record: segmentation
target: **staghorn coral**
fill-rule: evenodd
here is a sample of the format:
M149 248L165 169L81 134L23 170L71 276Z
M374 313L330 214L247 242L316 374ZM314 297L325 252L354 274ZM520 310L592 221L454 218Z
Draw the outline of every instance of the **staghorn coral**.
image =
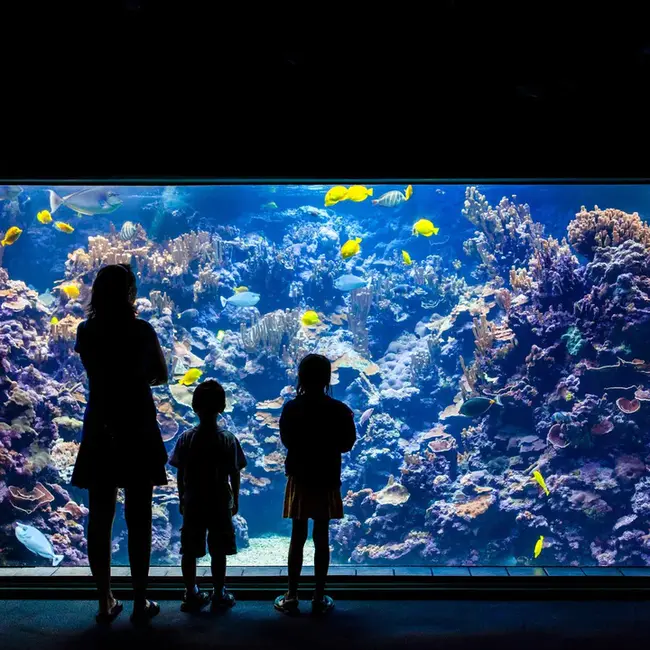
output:
M364 288L351 291L348 313L348 324L354 338L355 349L363 354L368 354L368 343L369 345L367 322L369 312L372 301L372 292L370 288Z
M240 329L240 334L245 351L252 352L263 350L270 354L276 355L280 354L283 345L288 345L300 329L300 310L278 310L265 315L261 318L254 320L253 324L248 328L242 323Z
M650 247L650 227L642 221L638 213L629 214L617 209L608 209L602 210L596 205L592 211L587 211L586 206L581 206L580 212L576 213L575 218L568 226L568 237L571 244L577 251L589 259L593 259L598 248L616 247L628 240L642 244L646 249Z

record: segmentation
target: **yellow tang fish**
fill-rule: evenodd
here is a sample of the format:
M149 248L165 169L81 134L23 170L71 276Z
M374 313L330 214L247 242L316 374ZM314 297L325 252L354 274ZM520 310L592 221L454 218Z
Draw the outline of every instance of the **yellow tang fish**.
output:
M539 484L544 491L547 497L550 493L547 487L544 479L540 472L538 470L534 470L533 475L534 480Z
M302 324L306 326L313 326L318 324L321 322L317 313L313 310L309 310L304 313L301 319Z
M544 536L540 536L535 545L534 550L534 558L538 558L542 551L543 547L544 540Z
M52 218L51 213L47 210L43 210L37 213L37 220L42 224L48 224L52 222Z
M327 207L334 205L339 202L347 199L348 189L343 186L334 186L326 193L324 205Z
M401 251L402 254L402 258L405 265L410 265L412 264L412 260L408 252L404 250Z
M222 341L225 335L225 331L223 330L219 330L216 337L218 342Z
M408 185L406 189L405 190L405 198L407 202L412 196L413 194L413 189L412 185Z
M413 233L415 236L422 235L426 237L430 237L432 235L437 235L439 231L439 228L434 226L434 225L430 220L426 219L421 219L415 223L413 227Z
M249 288L245 286L239 286L234 289L234 293L239 293L248 292L249 290Z
M1 242L0 240L0 245L5 246L11 245L17 241L23 231L19 228L15 226L11 226L6 232Z
M201 370L196 368L192 368L185 373L181 379L179 379L178 383L183 385L188 386L196 382L203 374Z
M74 232L74 228L70 225L64 222L63 222L58 221L54 223L54 225L58 230L67 234L72 234L70 233Z
M346 195L346 199L356 202L364 201L368 197L372 197L374 192L373 188L367 188L363 186L359 185L355 185L350 187Z
M52 317L52 320L51 318L50 322L52 325L57 325L59 323L59 319L56 317Z
M359 244L361 243L362 239L357 237L357 238L349 240L341 247L341 255L344 259L348 259L356 255L360 252L360 248Z
M79 287L73 284L63 285L58 288L70 299L75 299L79 297L80 293Z

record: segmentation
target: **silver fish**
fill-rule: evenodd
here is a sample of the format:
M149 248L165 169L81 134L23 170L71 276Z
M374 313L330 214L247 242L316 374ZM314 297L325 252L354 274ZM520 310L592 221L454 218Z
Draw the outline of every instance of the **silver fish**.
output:
M407 200L405 195L401 191L397 190L393 190L384 194L377 199L372 201L372 205L377 205L383 207L387 207L391 208L399 205Z
M56 298L48 289L45 293L38 295L38 299L41 303L47 307L49 307L55 302Z
M178 319L184 318L188 318L193 319L197 318L199 314L198 310L194 308L190 308L190 309L185 310L177 315Z
M59 554L55 554L51 542L41 531L30 525L16 523L15 534L18 540L31 552L52 562L52 566L58 566L65 557Z
M122 240L125 241L132 239L136 232L137 227L134 223L130 221L126 221L121 227L119 235Z
M222 296L220 298L221 303L224 308L229 304L235 307L251 307L256 305L260 299L260 294L248 291L245 292L237 293L227 299Z
M50 211L53 215L62 204L81 215L110 214L121 206L123 202L116 193L103 187L94 187L82 190L61 198L54 190L47 190L50 194Z
M14 199L23 192L23 188L19 186L7 185L0 185L0 200L6 200L10 201Z
M359 421L359 426L363 425L370 418L374 411L374 408L370 408L366 410L362 413L362 414Z
M362 278L355 276L351 274L345 274L336 279L334 286L341 291L345 292L349 292L366 286L368 282Z

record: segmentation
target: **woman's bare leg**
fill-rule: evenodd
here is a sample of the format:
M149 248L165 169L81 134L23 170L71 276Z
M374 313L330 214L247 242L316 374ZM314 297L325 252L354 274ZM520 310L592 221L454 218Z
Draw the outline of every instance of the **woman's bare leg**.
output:
M89 489L89 514L87 540L89 564L97 586L99 606L99 612L104 614L109 612L115 603L111 590L111 572L112 530L116 506L117 488L96 487Z
M144 609L147 603L146 595L150 562L152 533L152 494L153 488L149 486L139 486L125 489L125 516L128 532L128 549L134 595L134 610Z

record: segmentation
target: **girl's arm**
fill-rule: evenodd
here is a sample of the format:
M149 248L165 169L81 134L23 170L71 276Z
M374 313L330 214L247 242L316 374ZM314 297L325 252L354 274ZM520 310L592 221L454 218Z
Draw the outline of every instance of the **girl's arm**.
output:
M150 385L155 386L163 385L168 383L168 373L167 364L157 336L153 327L149 326L151 339L148 353L150 366Z
M353 447L356 441L356 428L354 422L354 417L353 413L349 408L345 407L345 416L342 418L340 431L341 453L349 452Z
M240 479L240 470L230 474L230 480L233 496L233 503L232 516L238 515L239 507Z
M289 412L288 414L286 405L282 412L279 422L281 442L288 450L293 443L295 436L294 419Z

